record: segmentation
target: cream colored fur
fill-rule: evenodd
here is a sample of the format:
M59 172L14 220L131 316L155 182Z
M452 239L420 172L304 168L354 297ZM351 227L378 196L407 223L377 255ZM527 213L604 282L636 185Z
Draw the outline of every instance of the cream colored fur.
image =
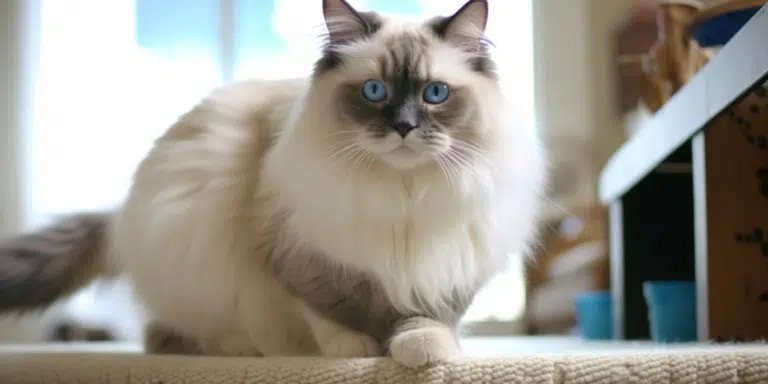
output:
M208 353L286 355L323 353L336 356L371 355L369 340L315 315L293 298L260 266L253 245L264 217L286 208L291 214L285 228L293 240L319 250L340 263L371 273L380 281L393 304L400 310L416 307L412 293L425 302L438 307L455 286L471 291L505 266L509 254L526 250L532 239L544 175L544 156L532 127L517 126L507 115L497 83L467 70L455 58L463 53L437 42L432 49L431 72L471 89L480 109L472 139L482 153L448 174L426 157L413 154L390 154L398 138L375 142L361 136L359 158L330 161L329 147L347 137L331 113L334 88L343 80L364 80L376 69L370 57L380 49L376 41L348 47L346 54L358 57L341 75L323 75L311 84L307 79L244 82L223 86L178 121L156 144L136 172L135 182L110 231L110 263L132 278L137 293L152 320L198 340ZM395 359L413 366L452 356L457 348L447 325L437 325L394 339L391 351ZM380 31L381 39L394 32L413 27L387 25ZM425 144L415 141L408 144L416 150Z

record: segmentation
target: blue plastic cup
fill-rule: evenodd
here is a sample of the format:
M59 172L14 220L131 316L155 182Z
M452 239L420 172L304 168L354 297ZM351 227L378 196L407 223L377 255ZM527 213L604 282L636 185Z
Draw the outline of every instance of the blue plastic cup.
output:
M646 281L642 286L648 309L651 339L658 342L689 342L697 340L696 306L696 287L694 282L684 281Z
M594 292L588 292L578 295L575 300L577 321L580 333L583 338L589 340L607 340L613 338L612 303L610 292L606 291L596 291Z

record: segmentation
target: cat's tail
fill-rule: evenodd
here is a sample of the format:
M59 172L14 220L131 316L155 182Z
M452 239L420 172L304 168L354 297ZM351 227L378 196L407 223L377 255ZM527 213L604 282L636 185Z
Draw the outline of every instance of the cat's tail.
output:
M44 308L80 289L98 277L107 273L106 262L106 235L111 215L103 213L82 213L61 218L49 226L5 240L0 245L0 313L14 311L21 312Z

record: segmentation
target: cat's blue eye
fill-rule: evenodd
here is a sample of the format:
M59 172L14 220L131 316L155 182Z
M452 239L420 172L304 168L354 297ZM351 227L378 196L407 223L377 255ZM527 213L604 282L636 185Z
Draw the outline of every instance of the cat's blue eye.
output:
M386 99L388 95L387 87L380 81L370 79L372 80L368 80L363 84L362 91L363 96L368 100L372 102L380 102Z
M450 89L448 85L444 83L440 82L433 82L426 86L424 90L423 98L425 102L432 104L438 104L442 103L447 100L450 94Z

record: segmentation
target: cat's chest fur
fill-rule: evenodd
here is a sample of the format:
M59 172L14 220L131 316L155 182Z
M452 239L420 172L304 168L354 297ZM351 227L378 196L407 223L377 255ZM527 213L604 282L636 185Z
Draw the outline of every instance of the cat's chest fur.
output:
M265 182L278 197L278 205L287 212L285 229L294 241L321 252L332 261L365 273L373 278L398 311L418 311L427 306L451 308L456 295L472 296L479 282L484 280L491 271L503 267L506 258L500 237L503 231L494 224L502 213L492 211L493 197L447 183L433 174L404 176L386 172L363 172L328 166L318 159L294 155L281 160L272 174L281 176ZM287 165L295 172L288 174L276 170ZM277 163L267 161L267 169Z

